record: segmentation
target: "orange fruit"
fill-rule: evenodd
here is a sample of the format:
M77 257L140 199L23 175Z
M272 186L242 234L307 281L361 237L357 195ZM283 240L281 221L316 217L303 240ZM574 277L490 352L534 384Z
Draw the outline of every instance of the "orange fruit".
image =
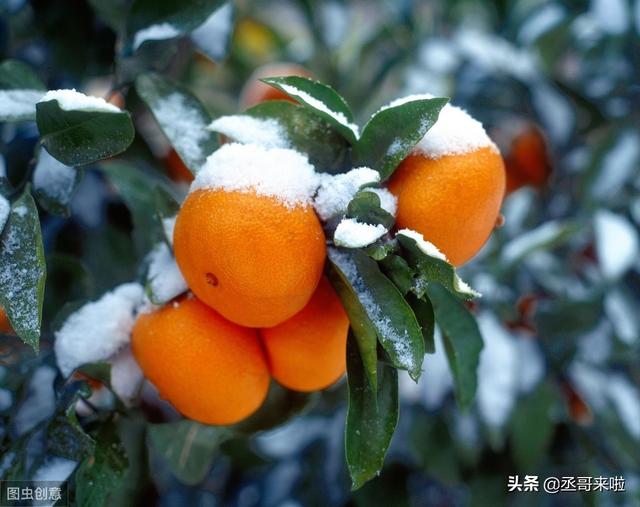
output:
M507 194L521 187L528 185L538 188L543 187L547 182L551 173L551 164L548 155L546 141L541 131L534 125L529 124L523 128L513 137L505 162L507 178L506 183Z
M276 326L260 330L260 335L263 341L268 358L272 376L282 385L293 390L306 392L322 389L334 383L344 374L346 367L346 346L349 320L340 300L328 280L324 276L308 304L295 316Z
M424 238L437 246L453 264L458 266L468 261L477 253L487 240L496 223L505 189L505 171L501 155L492 147L487 146L465 153L444 155L437 158L431 158L416 150L402 162L389 181L388 189L398 198L396 223L399 229L406 228L412 229L422 234Z
M169 176L175 183L190 183L195 178L174 149L170 149L165 159L165 162Z
M7 315L3 308L0 308L0 333L5 334L14 334L14 331L11 325Z
M292 99L285 93L260 81L260 79L269 77L296 76L310 77L311 75L305 68L299 65L291 63L272 63L260 67L254 71L243 88L240 98L240 103L241 109L245 109L265 101L272 100L285 100L296 103L296 101Z
M158 388L161 396L169 401L179 412L192 419L207 424L223 425L235 423L249 416L260 407L266 397L270 380L266 359L256 331L231 323L195 298L185 297L177 302L139 316L132 331L132 351L145 376Z
M174 248L176 260L191 290L203 301L228 319L241 325L252 327L272 327L293 316L307 304L320 280L326 255L325 236L321 225L313 209L307 205L288 206L269 195L260 195L253 191L232 191L221 189L199 189L189 194L178 214L174 232Z

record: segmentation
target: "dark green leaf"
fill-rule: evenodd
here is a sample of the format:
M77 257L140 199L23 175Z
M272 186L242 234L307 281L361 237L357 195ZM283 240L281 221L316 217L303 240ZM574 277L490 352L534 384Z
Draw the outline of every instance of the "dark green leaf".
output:
M554 422L551 410L557 399L557 394L552 385L543 382L535 391L528 396L520 400L513 414L510 425L510 443L514 458L520 470L525 471L535 470L538 464L546 454L553 435Z
M41 206L50 213L65 217L69 217L69 205L76 189L82 178L82 169L78 170L63 164L50 155L45 149L40 149L37 163L33 174L32 181L34 194Z
M36 104L36 119L42 143L49 153L61 162L69 166L86 165L118 154L126 150L134 139L134 128L129 113L125 111L116 112L104 111L74 110L63 110L56 99Z
M383 272L396 286L401 293L405 295L410 291L413 285L413 279L414 273L407 263L405 259L395 254L389 254L379 262Z
M156 205L156 194L155 187L164 185L160 179L127 164L118 162L110 162L101 165L101 168L115 187L130 211L132 216L134 227L134 239L140 255L144 255L159 241L163 238L163 234L160 223L155 219L153 211Z
M412 310L394 285L379 269L377 263L360 250L340 250L333 248L329 250L329 258L345 275L364 309L369 320L375 329L379 340L392 362L397 368L406 369L414 380L420 377L424 355L424 343L420 328Z
M349 338L347 348L347 364L349 397L345 433L345 445L346 459L352 482L352 489L357 489L378 474L382 468L386 452L398 421L398 387L397 370L380 362L377 374L378 378L378 387L377 392L372 389L365 373L358 348L353 339Z
M196 174L203 164L207 156L211 154L218 146L215 133L208 131L207 126L211 123L211 118L204 107L197 98L181 85L154 73L148 73L140 76L136 79L136 90L149 107L162 130L182 160L192 173Z
M328 277L340 298L349 318L351 330L358 345L363 365L370 385L375 392L377 388L377 337L376 330L347 275L330 257L327 263L326 271ZM343 266L345 270L348 268Z
M0 301L9 318L12 327L23 340L37 351L39 346L40 330L46 273L46 267L39 220L36 206L27 188L21 197L13 203L9 219L2 232L0 250Z
M477 370L479 362L480 353L483 347L483 340L474 317L469 313L464 304L441 285L437 283L430 283L427 287L427 293L432 303L437 323L442 330L444 344L454 381L456 395L459 405L464 409L468 408L474 399L477 386Z
M364 127L361 137L354 147L354 160L357 165L371 167L379 172L383 181L390 177L401 161L408 156L415 146L437 120L440 111L449 100L445 98L435 98L411 101L397 106L384 108L375 114Z
M75 474L76 484L76 501L78 506L85 507L91 507L103 505L113 490L118 487L128 467L128 460L123 446L117 433L115 425L110 421L102 425L96 436L96 443L94 453L82 462Z
M381 207L379 196L376 193L364 190L358 192L348 204L347 213L347 217L356 219L359 222L374 225L381 224L387 229L391 229L395 222L395 217Z
M400 232L396 235L396 239L405 253L404 257L412 268L417 271L420 282L414 286L414 290L418 296L423 296L426 284L433 282L437 282L441 284L458 297L462 299L471 299L479 295L469 287L459 278L454 267L446 261L442 259L426 253L419 245L415 239Z
M261 79L266 83L280 90L296 100L323 118L330 124L351 144L355 144L358 136L358 128L353 122L353 115L346 101L334 89L329 86L309 78L297 76L289 76L287 77L276 77Z
M166 461L174 475L183 483L193 485L202 481L210 469L220 444L234 435L229 428L204 425L191 420L182 420L177 422L153 425L149 425L149 435L152 445Z
M408 302L413 310L421 328L424 340L426 353L434 353L435 351L434 331L435 323L435 317L433 307L430 301L426 296L419 298L412 293L408 293L406 297Z
M0 108L0 121L12 121L31 120L35 119L35 104L44 94L45 87L33 70L28 66L16 60L6 60L0 66L0 103L4 104L4 107Z
M363 248L363 251L373 259L377 261L380 261L384 259L393 252L394 252L396 248L394 242L377 242Z
M348 166L349 145L339 133L334 129L332 125L310 110L287 101L266 101L248 109L245 114L258 118L276 120L286 131L288 140L291 147L307 155L311 163L319 170L330 173L342 172Z

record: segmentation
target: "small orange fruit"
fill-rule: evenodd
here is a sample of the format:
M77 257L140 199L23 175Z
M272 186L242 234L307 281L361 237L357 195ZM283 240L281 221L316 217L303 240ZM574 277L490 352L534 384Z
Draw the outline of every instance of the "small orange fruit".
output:
M14 334L14 331L11 325L8 317L6 313L3 308L0 308L0 333L5 334Z
M311 75L305 68L299 65L291 63L271 63L258 68L254 72L247 81L241 93L240 100L240 105L241 109L245 109L265 101L272 100L286 100L292 102L296 102L285 93L269 85L260 81L260 79L269 77L292 76L297 76L310 77Z
M548 180L552 171L548 153L546 141L542 132L532 123L521 127L513 137L511 141L508 153L505 159L506 172L507 176L506 184L507 194L512 192L523 186L532 186L538 188L544 187Z
M304 309L286 321L274 327L259 330L268 358L272 376L282 385L293 390L307 392L326 388L335 382L344 374L346 366L346 345L349 321L341 302L328 280L323 277L311 299Z
M165 161L169 177L176 183L189 183L193 181L194 177L190 170L189 170L175 150L171 148L166 156Z
M412 154L405 159L396 170L388 184L389 189L398 199L396 222L399 229L408 228L421 233L425 239L437 246L453 264L459 266L471 259L485 243L495 226L505 190L505 171L502 158L480 124L461 109L448 105L441 112L438 121L420 142Z
M195 298L185 297L177 302L139 316L132 331L132 351L144 374L158 389L162 397L166 398L179 412L192 419L206 424L225 425L235 423L249 416L261 406L267 394L270 379L267 363L256 331L231 323Z
M248 145L226 144L209 157L206 165L198 174L191 191L178 214L174 232L174 248L176 260L191 290L205 303L233 322L250 327L272 327L293 316L307 304L320 280L326 255L325 237L321 224L308 200L315 189L315 172L303 156L291 150L262 148Z

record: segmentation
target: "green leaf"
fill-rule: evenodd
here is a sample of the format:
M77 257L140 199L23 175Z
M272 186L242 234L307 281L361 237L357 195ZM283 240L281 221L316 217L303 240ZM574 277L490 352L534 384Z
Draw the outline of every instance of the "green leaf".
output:
M384 108L375 114L364 127L362 135L354 147L354 160L356 166L366 166L375 169L380 173L382 182L390 177L401 161L408 156L415 146L435 123L441 110L449 100L445 98L434 98L411 101L397 106Z
M46 267L39 219L37 209L28 187L21 197L13 203L8 221L4 228L0 241L0 302L7 314L12 327L20 338L38 352L46 273Z
M398 255L394 254L389 254L379 262L379 263L384 273L395 285L402 294L405 295L410 291L413 286L413 281L414 271L410 268L405 259Z
M480 295L472 289L459 278L453 265L442 259L429 254L423 250L415 239L401 232L396 235L396 239L405 253L404 257L408 263L417 273L420 281L414 286L414 291L419 296L423 295L427 283L437 282L441 284L451 292L461 299L469 300Z
M394 285L379 269L377 263L360 250L339 250L332 247L329 251L329 258L345 276L359 300L366 313L368 319L375 329L379 340L395 367L408 370L411 377L416 380L420 377L424 355L424 343L420 327L412 310Z
M381 224L387 229L391 229L395 223L395 217L381 207L379 196L376 193L364 190L358 191L349 203L347 209L347 217L356 219L359 222L374 225Z
M474 399L477 386L477 370L479 362L480 353L483 347L483 341L477 323L462 302L441 285L437 283L430 283L427 287L427 293L432 303L437 323L442 330L444 343L450 367L453 375L456 395L460 407L464 409L468 408Z
M164 30L166 36L161 38L173 38L187 34L207 21L207 18L223 4L224 0L164 0L160 2L153 0L135 0L129 12L127 23L127 33L135 51L147 38L144 33Z
M347 347L347 369L349 394L345 433L345 450L347 463L352 482L352 489L357 489L378 474L382 468L386 452L398 421L398 385L397 370L380 362L378 370L378 387L377 392L372 389L369 383L356 345L349 339Z
M276 120L286 131L288 141L291 147L307 155L311 164L319 170L333 174L344 171L349 166L349 145L331 124L315 113L306 108L287 101L267 101L256 105L246 110L245 114L256 118Z
M108 422L102 424L96 436L96 443L94 452L82 462L75 474L76 490L76 501L78 506L85 507L102 506L111 492L119 486L128 467L128 459L113 422Z
M323 118L330 124L351 144L355 144L358 136L358 127L353 122L353 115L345 99L329 86L309 78L297 76L289 76L287 77L275 77L262 79L262 81L280 90L296 100L315 113Z
M69 217L69 205L75 191L81 180L83 175L82 171L61 163L53 157L44 149L40 149L36 166L32 177L33 193L42 207L50 213L65 217Z
M191 420L182 420L171 423L150 425L148 433L152 444L155 449L166 461L174 475L182 482L189 485L194 485L202 481L210 469L220 444L234 435L229 428L204 425Z
M512 416L510 427L510 445L514 458L520 470L527 471L535 470L537 466L547 453L552 438L555 425L551 411L557 400L557 393L550 383L545 382L539 385L535 391L528 396L520 400Z
M156 186L163 186L163 182L158 178L147 173L133 166L119 162L108 162L100 166L111 182L115 187L130 211L132 216L134 227L134 239L139 255L144 255L159 241L164 237L160 224L154 215L153 211L156 205Z
M435 344L434 335L435 319L434 310L430 300L426 297L418 298L414 293L408 293L406 297L408 302L413 310L421 328L425 346L425 352L431 354L435 352Z
M138 76L135 83L137 92L149 107L163 132L182 160L192 173L196 174L207 158L218 146L215 133L208 131L207 126L211 123L211 118L204 107L196 97L180 84L170 81L155 73L149 73Z
M135 133L131 117L127 111L114 112L106 111L72 110L63 110L56 99L45 102L39 102L36 106L36 119L42 143L49 153L61 162L69 166L76 166L89 164L119 154L126 150L133 141Z
M36 104L44 94L45 86L29 66L15 60L6 60L0 66L0 104L4 105L0 109L0 121L11 121L34 120Z
M375 392L377 388L377 335L376 330L372 323L351 282L346 273L353 274L347 270L349 266L342 263L342 268L330 255L326 267L326 274L340 298L350 321L350 327L359 349L363 365L369 384Z

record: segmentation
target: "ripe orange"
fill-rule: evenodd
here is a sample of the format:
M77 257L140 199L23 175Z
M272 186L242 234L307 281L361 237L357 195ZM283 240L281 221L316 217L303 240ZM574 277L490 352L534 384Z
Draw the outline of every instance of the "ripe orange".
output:
M273 196L257 194L253 191L231 191L220 189L199 189L189 194L178 215L174 233L174 246L176 260L191 290L203 301L228 319L241 325L252 327L270 327L280 323L297 313L307 304L320 280L326 255L325 236L321 225L313 209L306 205L288 207Z
M0 308L0 333L5 334L14 334L14 331L11 325L7 315L4 309Z
M194 176L184 163L175 150L172 147L165 158L165 162L169 176L175 183L189 183L194 180Z
M195 298L187 297L153 312L140 315L135 324L132 334L132 351L144 374L158 389L162 397L167 399L176 409L189 418L208 424L225 425L237 422L247 417L259 408L266 397L270 380L267 363L256 331L231 323Z
M240 100L241 109L245 109L262 102L270 100L284 100L296 102L283 92L260 81L260 79L269 77L292 76L297 76L310 77L311 75L304 67L291 63L273 63L257 68L247 81L241 93Z
M304 309L288 320L276 326L259 330L261 335L269 361L272 376L282 385L293 390L306 392L322 389L334 383L344 374L346 366L346 345L349 321L341 302L328 280L323 277L311 299Z
M507 194L521 187L528 185L538 188L543 187L547 182L551 173L551 164L548 155L546 141L541 131L534 125L529 124L523 128L513 137L505 162L507 178L506 182Z
M495 225L505 190L505 173L503 161L499 153L490 147L484 147L470 152L430 158L416 151L401 163L389 182L389 190L399 199L396 221L398 228L409 228L421 233L425 239L435 244L453 264L458 266L470 260L480 249L488 238Z

